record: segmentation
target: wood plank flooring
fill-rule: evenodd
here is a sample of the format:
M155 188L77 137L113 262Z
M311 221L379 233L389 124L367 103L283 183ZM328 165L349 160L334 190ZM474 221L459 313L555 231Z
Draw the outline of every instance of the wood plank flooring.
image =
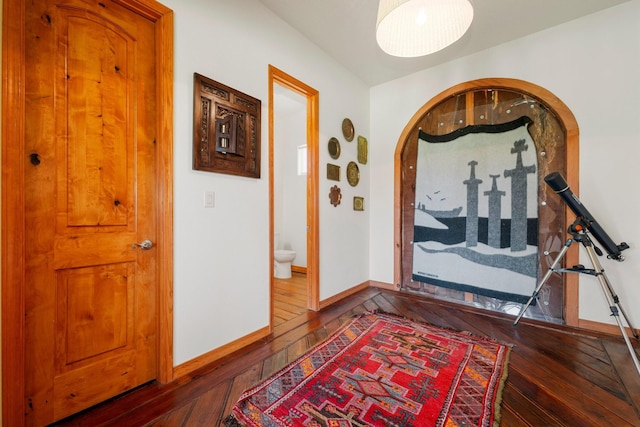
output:
M468 331L476 335L489 337L513 344L509 366L509 373L503 394L501 426L640 426L640 379L622 338L540 323L523 319L516 328L512 326L513 318L398 292L368 288L318 312L305 312L277 325L272 336L189 376L165 385L149 384L58 424L64 426L220 426L243 390L265 378L335 331L354 315L367 310L382 310L448 328ZM639 341L632 339L636 349L640 348Z
M274 326L279 325L306 312L308 307L307 294L307 278L306 274L296 272L292 272L292 277L288 279L280 279L274 278Z

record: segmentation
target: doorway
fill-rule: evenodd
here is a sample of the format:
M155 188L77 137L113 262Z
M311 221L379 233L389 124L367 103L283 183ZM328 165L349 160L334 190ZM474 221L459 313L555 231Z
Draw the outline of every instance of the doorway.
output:
M273 194L274 206L273 218L274 228L274 301L273 322L276 326L307 312L307 218L306 211L307 189L307 176L306 97L279 84L274 85L274 129L273 162L274 190ZM286 260L294 258L290 263L283 262L282 257Z
M270 262L271 328L302 313L308 309L315 310L319 309L318 238L318 137L318 91L272 66L269 66L269 170L270 204ZM298 142L290 141L285 148L281 146L277 134L287 134L283 120L278 120L287 104L294 115L296 110L302 109L301 116L306 118L303 128L290 139L298 138ZM282 248L297 251L298 265L294 259L291 279L274 279L274 250L277 244ZM284 150L291 155L286 162L298 164L298 153L306 159L306 180L302 184L305 188L296 190L294 182L282 182L288 179L282 175L284 169L280 163L284 161ZM297 216L293 210L300 210L302 203L289 204L290 210L284 207L282 193L285 183L292 198L296 198L295 190L300 192L298 196L306 198L306 206ZM292 230L282 228L284 223L291 224ZM284 209L295 218L285 218ZM306 264L306 268L295 268L301 264Z

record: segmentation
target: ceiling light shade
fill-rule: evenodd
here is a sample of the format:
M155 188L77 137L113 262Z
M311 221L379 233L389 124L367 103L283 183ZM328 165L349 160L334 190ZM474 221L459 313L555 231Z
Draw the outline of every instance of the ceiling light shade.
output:
M450 45L462 37L471 24L473 17L473 8L469 0L380 0L376 29L376 40L383 51L390 55L401 57L414 57L426 55L436 52Z

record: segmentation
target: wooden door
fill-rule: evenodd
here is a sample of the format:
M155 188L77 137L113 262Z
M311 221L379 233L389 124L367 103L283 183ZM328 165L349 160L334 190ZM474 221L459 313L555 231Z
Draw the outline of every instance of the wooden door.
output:
M25 388L27 425L43 425L72 414L155 378L157 369L156 247L143 248L135 244L146 240L156 242L155 170L156 166L156 72L154 23L110 0L32 0L26 5L26 108L25 147L29 162L25 170L26 267L25 272Z

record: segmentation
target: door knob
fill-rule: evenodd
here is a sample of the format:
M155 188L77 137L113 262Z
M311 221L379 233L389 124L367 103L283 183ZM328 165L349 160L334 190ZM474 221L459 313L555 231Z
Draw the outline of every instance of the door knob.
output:
M136 243L132 244L132 248L136 248L139 247L143 250L147 250L153 247L153 243L151 240L147 239L139 243Z

